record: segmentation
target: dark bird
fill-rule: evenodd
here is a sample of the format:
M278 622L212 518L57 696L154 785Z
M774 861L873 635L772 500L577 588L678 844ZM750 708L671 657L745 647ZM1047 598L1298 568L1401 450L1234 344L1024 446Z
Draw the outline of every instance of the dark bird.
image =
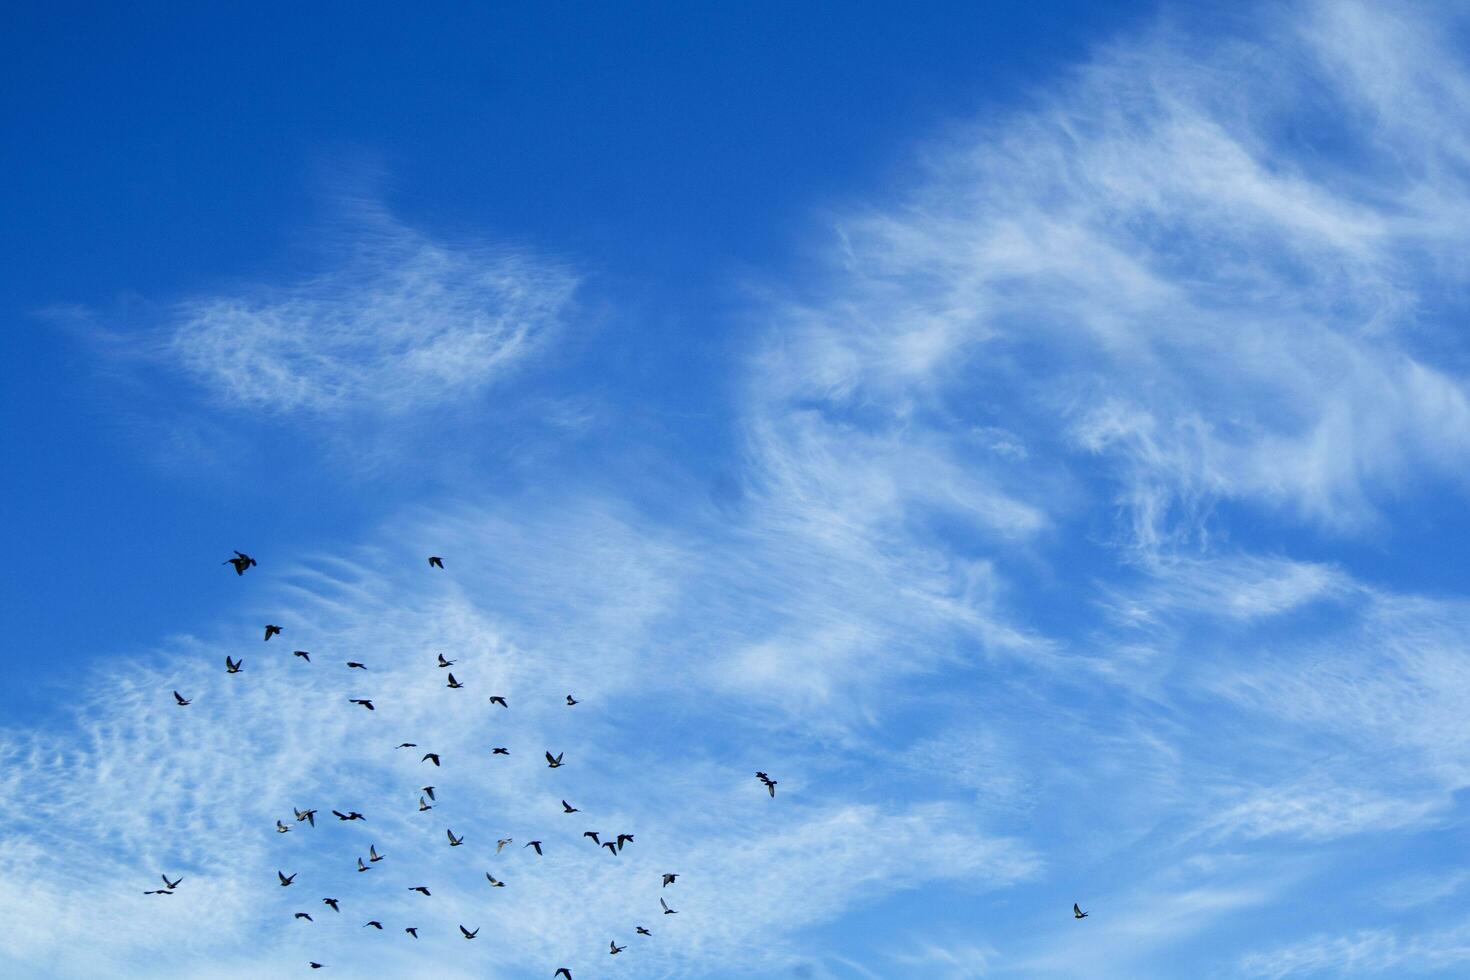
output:
M573 980L568 969L563 967L558 969L553 976L553 980L559 976L563 977L567 980Z
M607 849L615 856L619 854L613 841L609 841L607 842L603 842L600 846Z
M323 898L322 900L323 904L330 906L334 911L340 913L340 909L338 906L339 900L335 898Z
M599 838L599 832L593 831L587 831L582 834L583 837L591 838L596 846L601 844Z
M228 654L226 660L226 669L228 674L234 674L239 672L243 663L243 658L239 661L232 661Z
M564 798L561 802L565 813L568 814L580 812L579 808L572 807Z
M1079 919L1079 920L1088 916L1088 912L1081 910L1077 903L1074 903L1073 910L1074 914L1074 918Z
M334 809L330 811L342 821L361 820L365 820L365 817L360 813L356 811L350 811L346 815Z
M371 870L369 866L363 862L362 858L360 856L357 860L357 870L359 873Z
M488 701L493 704L498 704L503 707L508 707L507 703L504 697L500 696L491 696Z
M173 891L165 889L157 889L155 890L145 890L143 894L148 895L172 895Z
M451 829L447 829L446 833L448 837L450 846L460 846L463 842L463 836L456 838Z
M438 662L438 666L441 668L447 668L456 664L458 662L454 660L448 660L441 654L437 654Z
M235 549L235 557L227 560L221 564L233 565L238 577L243 575L248 568L256 566L257 564L256 560L249 556Z
M756 775L760 781L764 784L768 791L770 796L774 798L777 782L770 779L766 773L757 771Z
M315 922L310 914L303 912L298 912L294 914L294 919L304 919L311 922Z
M487 879L492 887L505 887L504 882L497 879L487 872L486 875Z
M430 800L436 799L434 791L435 787L431 785L420 788L421 791L426 794Z
M401 743L395 747L397 749L412 748L417 747L417 743Z
M425 886L412 886L407 890L418 892L427 897L431 897L430 890Z
M569 706L581 703L571 695L569 693L566 697L566 704Z
M300 822L304 820L308 821L310 825L314 827L314 818L317 811L314 809L309 809L304 811L293 808L297 822Z
M499 755L508 755L508 748L504 747L494 747L492 750L492 754Z
M647 936L651 936L651 932L645 928L640 926L635 927L635 932L640 935Z
M436 567L442 569L444 568L442 557L437 556L430 556L427 561L431 567Z
M383 927L378 920L371 920L364 924L363 928L373 927L381 931Z
M542 842L538 840L533 840L524 845L526 847L533 847L535 850L539 857L543 854L541 847Z
M447 687L453 689L461 689L464 685L455 679L454 675L450 672L447 679Z
M439 754L430 752L423 755L420 761L431 761L436 767L440 767L440 758Z
M610 954L615 955L622 951L626 946L621 947L616 945L615 941L610 941Z
M167 889L172 890L177 889L179 885L182 881L182 877L171 881L164 875L160 875Z
M282 887L289 886L297 875L294 872L290 877L286 876L278 870L278 878Z
M418 932L417 927L406 927L404 931L411 936L416 939L418 938Z
M474 939L478 933L479 928L473 931L469 931L460 923L459 928L465 939Z
M664 914L677 914L676 910L673 910L668 907L664 899L661 896L660 903Z
M264 640L267 641L274 635L280 634L283 630L280 626L272 624L267 624L265 627Z
M375 849L375 844L370 844L370 862L375 863L382 860L383 856L377 853Z
M321 969L324 965L318 962L314 961L310 961L309 964L310 968L315 969Z
M172 692L177 704L180 706L186 706L192 703L190 699L185 698L176 690Z
M375 710L372 700L368 699L349 699L350 703L358 704L370 711Z
M562 757L564 753L559 753L554 758L548 750L545 754L549 768L557 768L562 766Z
M302 650L298 650L293 652L293 656L301 658L309 662L310 660L310 652Z
M364 663L352 661L349 661L345 663L348 669L367 669Z
M433 806L426 801L422 795L421 795L419 803L419 812L424 812L433 808Z
M679 876L678 874L670 873L664 873L662 876L662 887L666 887L670 884L674 883Z
M630 834L618 834L616 841L617 847L620 852L624 845L624 844L634 842L634 835Z
M288 833L292 829L285 825L280 820L276 820L276 828L278 833Z
M513 842L513 838L504 838L497 841L497 854L501 853L501 852L506 845Z

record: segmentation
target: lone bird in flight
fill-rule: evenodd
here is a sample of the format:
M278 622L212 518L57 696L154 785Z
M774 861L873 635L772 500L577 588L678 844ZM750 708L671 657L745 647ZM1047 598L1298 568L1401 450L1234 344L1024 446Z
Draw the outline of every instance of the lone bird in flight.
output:
M590 838L594 841L594 844L600 846L601 843L599 839L599 832L593 831L587 831L582 834L583 837Z
M296 912L294 915L294 919L304 919L310 922L314 922L314 920L310 914L303 912Z
M375 863L383 859L384 856L377 853L375 849L375 844L370 844L370 862Z
M651 932L645 928L640 926L635 927L635 932L640 935L647 936L651 936Z
M227 560L221 564L233 565L238 577L242 576L248 568L256 566L257 564L256 559L235 549L235 557Z
M290 876L286 876L278 870L278 876L281 886L284 887L289 886L297 875L294 873Z
M348 669L361 669L366 670L366 665L360 662L349 661L345 663Z
M575 699L570 693L566 697L566 705L571 706L580 703L577 699Z
M539 857L543 854L541 847L542 842L539 840L533 840L524 845L526 847L530 847L534 848Z
M273 624L267 624L265 627L265 631L264 640L267 641L274 635L280 634L284 630L280 626Z
M177 704L180 706L186 706L192 703L190 699L185 698L176 690L172 692Z
M226 660L226 669L228 674L234 674L239 672L243 663L243 658L239 661L232 661L228 654Z
M448 675L447 683L447 687L453 689L460 689L465 686L461 682L457 681L451 671Z
M563 967L558 969L553 976L553 980L557 977L563 977L567 980L573 980L568 969Z
M364 928L369 927L373 927L381 931L383 927L378 920L371 920L364 924Z
M460 846L464 840L463 836L456 838L451 829L447 829L446 831L450 846Z
M615 941L610 941L610 955L616 955L627 947L625 946L620 947L616 945Z
M774 798L777 781L771 780L765 772L756 771L756 776L768 790L770 796Z
M1078 904L1074 902L1073 910L1074 914L1074 918L1079 919L1079 920L1088 916L1088 912L1081 910Z
M448 660L441 654L437 654L438 662L438 666L441 668L447 668L456 664L458 662L454 660Z
M469 940L475 938L478 933L479 928L473 931L469 931L460 923L459 928L465 939Z
M290 832L291 829L278 819L276 822L276 828L277 832L282 834Z
M674 883L679 876L678 874L672 873L664 873L662 876L662 887L666 887L670 884Z
M310 662L310 652L302 650L293 651L293 656L298 657Z
M350 703L358 704L361 705L370 711L375 710L373 703L371 699L349 699Z
M346 815L334 809L330 811L342 821L365 820L365 817L360 813L356 811L350 811Z
M403 930L415 939L419 938L418 933L417 927L407 927Z
M429 890L426 886L415 886L408 888L408 890L418 892L427 897L431 897L431 894Z
M498 704L503 707L508 707L505 698L501 696L491 696L488 701L493 704Z
M580 812L579 808L572 807L564 798L561 802L565 813L568 814Z
M322 900L323 904L330 906L334 911L340 913L340 909L338 906L339 900L335 898L323 898Z
M504 882L497 879L487 872L486 875L491 887L505 887Z
M492 750L492 754L499 755L508 755L508 748L504 747L494 747Z
M497 854L501 853L501 852L506 845L513 842L513 838L504 838L497 841Z
M318 962L314 961L309 961L309 965L311 969L321 969L324 965Z
M665 901L661 896L660 903L664 914L677 914L676 910L673 910L667 906Z
M293 808L297 822L308 821L314 828L314 817L317 811L314 809L309 809L304 811Z
M440 757L438 753L431 752L424 754L420 761L431 761L436 767L440 767Z
M394 748L399 749L412 748L417 747L417 743L401 743Z
M148 895L172 895L173 891L166 889L156 889L154 890L145 890L143 894Z
M436 567L440 569L444 569L444 566L442 558L438 556L430 556L428 559L428 564L432 567Z
M549 768L557 768L563 766L562 759L564 752L553 757L548 750L545 754Z

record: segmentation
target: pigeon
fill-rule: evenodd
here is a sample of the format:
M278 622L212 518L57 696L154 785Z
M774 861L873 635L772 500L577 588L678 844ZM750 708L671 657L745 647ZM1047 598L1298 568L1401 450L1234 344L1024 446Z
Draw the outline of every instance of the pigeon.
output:
M436 556L430 556L428 559L428 564L432 567L436 567L440 569L444 568L442 557Z
M503 847L513 842L513 838L505 838L497 840L497 849L496 853L498 854L502 851Z
M290 885L296 876L295 872L290 877L286 876L278 870L278 876L281 886L285 887Z
M375 710L373 703L370 699L349 699L350 703L358 704L370 711Z
M660 903L664 914L677 914L676 910L673 910L668 907L664 899L661 896Z
M545 754L549 768L557 768L562 766L562 757L564 753L560 753L556 756L554 758L548 750Z
M344 814L334 809L330 811L342 821L361 820L365 820L365 818L361 813L354 811Z
M756 775L760 781L764 784L772 798L774 798L777 782L769 778L766 773L757 771Z
M243 658L239 661L232 661L228 654L226 660L226 669L228 674L234 674L239 672L243 663Z
M640 926L635 927L635 932L640 935L647 936L651 936L651 932L645 928Z
M434 786L430 785L421 788L421 791L427 795L430 800L435 799Z
M662 887L666 887L670 884L674 883L679 876L678 874L670 873L664 873L662 876Z
M441 668L447 668L456 664L458 662L453 660L448 660L441 654L437 654L438 662L438 666Z
M440 757L438 753L434 753L426 753L421 759L421 761L431 761L436 767L440 767Z
M142 894L149 895L172 895L173 891L165 889L157 889L155 890L145 890Z
M491 696L488 701L493 704L498 704L503 707L508 707L506 700L503 696Z
M1077 903L1074 903L1073 910L1074 914L1074 918L1079 919L1079 920L1088 916L1088 912L1081 910Z
M479 928L473 931L469 931L461 924L459 928L465 939L469 940L475 938L478 933Z
M504 882L497 879L487 872L486 875L487 879L492 887L505 887Z
M542 842L538 840L533 840L524 845L526 847L533 847L535 850L539 857L543 854L541 847Z
M315 809L301 810L296 810L293 806L293 812L298 823L304 820L308 821L314 828L314 818L317 811Z
M501 755L508 755L508 748L504 747L494 747L492 750L492 754Z
M430 890L425 886L412 886L407 890L418 892L427 897L431 897Z
M371 920L364 924L363 928L373 927L381 931L383 927L378 920Z
M310 652L302 650L293 651L293 656L298 657L310 663Z
M609 841L607 842L603 842L600 846L607 849L615 856L619 854L613 841Z
M222 563L233 565L238 577L242 576L248 568L256 566L257 564L256 560L249 556L235 549L236 557L229 559Z
M587 831L582 834L583 837L590 838L593 840L595 845L600 845L599 832L593 831Z
M419 803L419 812L424 812L433 808L433 806L426 801L422 795L421 795Z
M563 977L567 980L573 980L568 969L563 967L564 968L559 968L553 976L553 980L558 976Z
M417 927L407 927L403 930L417 940L418 934Z
M172 692L177 704L180 706L186 706L192 703L190 699L185 698L176 690Z
M283 630L280 626L272 624L266 624L264 638L266 642L274 635L280 634Z
M411 748L418 747L416 743L401 743L394 748L398 749Z
M340 909L338 906L339 900L335 898L323 898L322 900L323 904L330 906L336 912L340 913Z
M447 678L447 687L451 689L460 689L465 686L461 682L457 681L451 671Z
M282 834L290 832L290 828L284 824L278 819L276 822L276 828L277 832Z
M171 881L164 875L160 875L167 889L172 890L176 890L182 881L182 877Z
M360 856L357 860L357 871L360 873L371 870L369 866L364 863Z
M577 699L575 699L570 693L566 697L566 705L571 706L580 703Z
M456 838L451 829L447 829L446 833L448 837L450 846L460 846L463 842L463 836Z
M610 955L616 955L627 947L625 946L621 947L616 945L615 941L610 941Z
M630 834L618 834L616 840L617 848L620 852L625 843L630 843L634 842L634 835Z
M382 860L383 856L377 853L375 849L375 844L370 844L370 862L375 863Z
M303 912L298 912L294 914L294 919L304 919L311 922L315 922L310 914Z
M345 662L348 669L360 669L367 670L365 664L353 661Z
M324 965L318 962L314 961L310 961L309 965L311 969L321 969Z

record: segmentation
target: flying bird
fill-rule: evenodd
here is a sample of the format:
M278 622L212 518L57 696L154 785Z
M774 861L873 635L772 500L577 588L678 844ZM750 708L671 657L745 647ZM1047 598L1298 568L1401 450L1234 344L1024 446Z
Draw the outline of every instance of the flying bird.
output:
M464 686L461 682L457 681L452 672L449 672L447 680L447 687L453 689L460 689Z
M640 926L635 927L635 932L640 935L647 936L651 936L651 932L645 928Z
M478 933L479 928L473 931L469 931L460 923L459 928L465 939L474 939Z
M630 843L634 842L634 835L630 834L620 834L617 835L616 843L618 849L620 852L625 843Z
M430 752L425 754L421 759L421 761L431 761L436 767L440 767L440 758L439 754Z
M563 967L558 969L553 976L553 980L557 977L563 977L567 980L573 980L568 969Z
M447 829L446 831L449 841L450 846L460 846L464 840L463 836L456 838L451 829Z
M353 661L345 662L348 669L360 669L367 670L365 664Z
M571 706L580 703L577 699L575 699L570 693L566 697L566 705Z
M458 662L454 660L447 660L442 653L437 654L438 662L438 666L441 668L447 668L456 664Z
M502 851L503 847L513 842L513 838L505 838L497 840L497 849L496 853L498 854Z
M497 755L508 755L508 748L504 747L494 747L492 750L492 754Z
M615 941L610 941L610 954L615 955L622 951L626 946L621 947L616 945Z
M311 969L321 969L324 965L318 962L314 961L310 961L309 965Z
M311 922L315 922L310 914L303 912L296 912L294 915L294 919L304 919Z
M265 627L264 640L267 641L274 635L280 634L283 630L280 626L272 624L267 624Z
M408 888L408 890L418 892L427 897L431 897L430 890L425 886L415 886Z
M164 875L160 875L167 889L172 890L177 889L182 880L182 876L178 879L171 881Z
M276 828L277 832L282 834L290 832L290 828L283 823L278 819L276 822Z
M666 887L670 884L674 883L679 876L678 874L672 873L664 873L662 876L662 887Z
M221 564L233 565L238 577L242 576L248 568L256 566L257 562L252 557L235 549L235 557L227 560Z
M607 849L615 856L618 854L615 844L612 840L607 842L602 842L600 846Z
M313 809L309 809L304 811L298 810L293 807L293 811L297 822L308 821L314 828L314 818L317 810Z
M593 831L587 831L582 834L583 837L591 838L594 842L595 845L600 845L599 832Z
M426 801L422 795L421 795L419 803L419 812L424 812L433 808L433 806Z
M186 706L192 703L190 699L185 698L176 690L172 692L177 704L180 706Z
M357 870L359 873L371 870L369 866L363 862L362 857L357 857Z
M234 674L239 672L243 663L243 658L239 661L232 661L228 654L226 657L226 669L228 674Z
M143 894L148 895L172 895L173 891L166 889L156 889L154 890L145 890Z
M667 906L666 902L661 896L660 903L664 914L677 914L676 910L673 910Z
M373 927L381 931L383 927L378 920L371 920L364 924L363 928Z
M278 870L278 876L281 886L284 887L289 886L297 875L294 873L290 877L286 876Z
M564 798L561 802L565 813L568 814L580 812L579 808L572 807Z
M334 809L330 811L342 821L361 820L365 820L365 818L361 813L354 811L344 814Z
M293 651L293 656L298 657L310 662L310 652L302 650Z
M548 750L545 754L549 768L557 768L562 766L562 757L564 753L559 753L554 758Z
M370 844L370 862L375 863L382 860L383 856L377 853L375 849L375 844Z
M349 699L350 703L358 704L370 711L375 710L373 703L371 699Z
M432 567L436 567L440 569L444 568L442 557L436 556L430 556L428 559L428 564Z
M335 898L323 898L322 900L323 904L330 906L334 911L340 913L340 909L338 906L339 900Z
M493 704L498 704L503 707L508 707L506 700L503 696L491 696L488 701Z
M768 791L770 796L774 798L777 782L770 779L766 773L757 771L756 774L757 778L764 784Z
M417 747L417 743L401 743L394 748L398 749L411 748Z
M417 927L407 927L403 930L417 940L418 934Z
M490 873L486 872L487 879L492 887L505 887L504 882L493 877Z
M533 840L524 845L526 847L533 847L535 850L539 857L543 854L541 847L542 842L538 840Z
M1074 914L1074 918L1079 919L1079 920L1088 916L1088 912L1081 910L1078 904L1074 902L1073 910Z
M435 799L434 786L430 785L421 788L421 791L427 795L430 800Z

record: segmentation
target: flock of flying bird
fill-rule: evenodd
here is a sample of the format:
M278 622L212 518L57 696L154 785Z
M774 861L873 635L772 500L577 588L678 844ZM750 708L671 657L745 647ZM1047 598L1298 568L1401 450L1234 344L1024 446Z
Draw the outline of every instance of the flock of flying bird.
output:
M603 841L599 831L586 831L581 835L615 856L635 841L633 833L618 833L614 839ZM224 561L240 576L258 564L253 557L237 550L234 557ZM372 843L369 848L367 861L357 857L357 872L367 872L385 858ZM465 686L448 669L456 664L439 653L436 666L447 671L447 688L460 690ZM436 801L435 786L427 785L420 789L418 811L423 812L433 809ZM161 874L165 887L143 891L145 895L173 895L183 881L182 877L171 879ZM293 807L295 821L315 827L316 809L297 809ZM344 812L334 809L330 811L341 822L365 821L366 817L355 809ZM766 772L758 771L754 775L774 800L777 784ZM547 767L554 769L562 767L564 753L545 751ZM241 673L244 659L234 660L228 654L225 659L226 673ZM268 623L263 630L265 642L283 633L283 626ZM277 869L278 884L284 888L294 885L297 873L288 875ZM349 702L370 711L376 710L371 698L348 698ZM464 835L456 836L452 829L445 829L449 846L458 847L464 843ZM479 926L472 930L461 923L458 931L465 940L474 940L479 932ZM441 767L440 754L426 751L420 761ZM320 900L335 913L340 914L340 899L327 897ZM662 873L661 888L674 884L681 875L674 873ZM531 840L522 845L541 856L543 841ZM192 704L192 700L173 690L174 702L181 707ZM432 896L429 886L415 885L407 889L426 897ZM571 971L565 967L558 967L552 977L572 980ZM617 955L627 948L610 939L608 954ZM444 569L443 558L431 555L427 561L432 568ZM678 914L661 896L659 902L663 915ZM582 812L562 798L562 813L571 814ZM504 708L508 707L505 697L497 695L489 698L491 704ZM289 833L293 829L278 818L275 827L278 834ZM485 872L490 887L503 888L506 883ZM1074 902L1072 915L1079 920L1090 915ZM310 912L294 912L294 919L315 922ZM403 931L414 940L419 938L418 926L407 926ZM651 931L640 924L634 928L637 936L652 937ZM497 839L496 854L514 841L510 838ZM382 922L372 918L362 928L384 929ZM310 663L310 652L296 649L294 656ZM362 662L347 661L348 669L368 669ZM509 755L508 747L492 747L493 755ZM581 703L569 693L564 701L568 707ZM326 965L314 960L309 962L310 969L321 969ZM397 749L416 749L416 743L404 742Z

